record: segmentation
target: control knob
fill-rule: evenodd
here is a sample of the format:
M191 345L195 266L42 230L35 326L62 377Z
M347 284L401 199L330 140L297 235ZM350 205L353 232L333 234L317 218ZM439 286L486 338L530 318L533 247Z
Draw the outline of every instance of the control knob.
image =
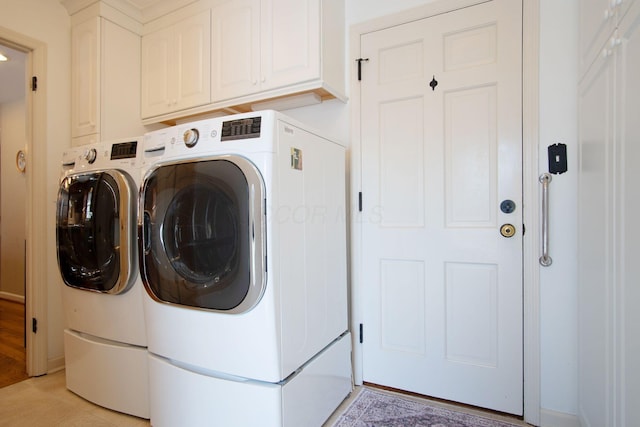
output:
M183 135L183 140L186 146L188 147L192 147L196 145L199 139L199 132L196 128L192 128L187 130L186 130Z
M97 152L95 148L90 148L92 149L89 149L84 152L85 161L86 159L89 164L93 164L95 161L97 157Z

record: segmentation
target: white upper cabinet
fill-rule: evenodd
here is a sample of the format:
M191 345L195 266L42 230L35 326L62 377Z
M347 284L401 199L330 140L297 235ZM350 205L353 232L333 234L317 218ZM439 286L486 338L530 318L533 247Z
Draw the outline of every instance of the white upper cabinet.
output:
M142 115L144 123L171 122L181 118L216 111L250 111L252 103L310 92L323 99L337 98L345 101L345 20L344 0L211 0L193 4L146 24L142 42ZM206 6L207 10L194 16L188 11L199 11Z
M206 10L167 27L145 35L142 39L142 117L147 118L202 105L210 103L210 44L211 36L210 11Z
M71 32L71 79L72 83L71 122L73 145L80 145L104 140L139 135L145 131L140 118L140 36L101 16L92 16L73 25Z
M304 82L319 81L323 76L320 66L321 58L321 2L317 0L234 0L225 2L213 8L212 12L214 32L212 36L213 68L212 80L213 84L212 96L214 101L219 101Z

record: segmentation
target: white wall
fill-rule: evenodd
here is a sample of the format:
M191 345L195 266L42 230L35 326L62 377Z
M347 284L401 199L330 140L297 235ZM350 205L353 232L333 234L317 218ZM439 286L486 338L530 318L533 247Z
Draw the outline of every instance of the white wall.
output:
M41 89L46 87L47 100L46 153L39 153L47 157L47 182L35 185L46 185L48 209L41 214L46 216L49 226L47 234L34 244L45 244L47 249L47 259L42 261L47 267L48 317L45 329L48 335L48 360L52 361L64 356L62 331L64 324L61 296L61 283L57 266L55 246L55 203L57 192L60 159L63 148L70 146L70 21L67 11L58 0L3 0L0 4L0 26L19 34L46 44L47 76L39 76Z
M552 266L541 270L541 407L546 410L573 415L577 414L577 328L576 217L576 196L577 82L577 10L578 0L540 0L540 140L539 145L540 173L548 171L546 146L559 142L567 144L569 156L569 172L554 176L550 189L550 254L554 261ZM285 111L290 115L319 128L323 128L349 145L349 108L335 100L315 106ZM431 0L346 0L347 37L351 25L435 1ZM347 63L349 67L356 56L347 54Z
M24 281L26 218L25 214L26 202L25 194L26 186L26 176L16 168L16 155L19 150L24 150L26 142L25 104L24 97L0 105L0 169L1 173L0 186L0 235L1 239L0 254L0 292L8 294L9 298L24 297Z
M542 268L540 273L541 285L540 299L541 309L541 406L546 409L577 415L577 132L578 0L542 0L540 10L541 29L540 36L540 150L539 167L541 173L548 171L546 147L555 143L566 143L568 155L568 173L554 176L549 188L550 204L550 255L553 259L552 267Z

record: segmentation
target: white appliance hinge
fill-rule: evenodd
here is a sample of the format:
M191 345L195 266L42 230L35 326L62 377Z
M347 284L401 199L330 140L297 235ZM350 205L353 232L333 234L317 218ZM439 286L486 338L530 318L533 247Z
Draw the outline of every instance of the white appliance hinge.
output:
M359 325L359 343L363 344L363 325L361 322Z
M358 195L358 208L359 212L362 212L362 192L359 192Z

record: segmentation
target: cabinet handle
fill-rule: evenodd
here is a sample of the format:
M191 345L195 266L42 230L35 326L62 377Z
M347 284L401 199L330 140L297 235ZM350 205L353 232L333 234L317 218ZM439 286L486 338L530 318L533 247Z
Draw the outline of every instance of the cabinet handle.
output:
M610 39L610 46L612 49L616 47L622 43L621 39L617 37L617 34Z

